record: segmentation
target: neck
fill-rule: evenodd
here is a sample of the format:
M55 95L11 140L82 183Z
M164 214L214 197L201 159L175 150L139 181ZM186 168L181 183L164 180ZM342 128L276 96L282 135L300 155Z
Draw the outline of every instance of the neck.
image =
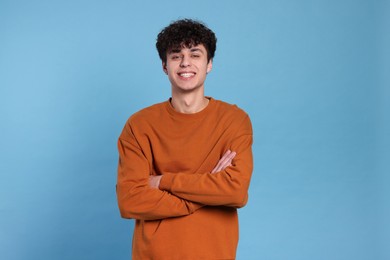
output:
M205 97L203 91L202 92L196 93L187 93L189 94L183 93L179 94L175 93L172 93L172 96L171 103L175 110L181 113L190 114L196 113L201 111L202 110L208 105L209 101L209 99Z

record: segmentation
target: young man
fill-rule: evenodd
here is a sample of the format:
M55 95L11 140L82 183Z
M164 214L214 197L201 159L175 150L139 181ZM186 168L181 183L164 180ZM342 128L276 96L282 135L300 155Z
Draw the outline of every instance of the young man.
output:
M162 64L163 71L167 74L171 85L172 96L168 101L153 105L132 115L127 122L118 140L119 158L117 189L118 203L122 217L136 219L133 238L132 259L182 260L199 259L235 259L238 240L238 223L237 208L243 207L247 201L247 194L253 167L251 146L252 142L252 130L250 120L247 114L236 106L204 96L204 84L207 74L211 71L216 45L216 38L213 32L200 22L186 19L174 22L160 32L156 45Z

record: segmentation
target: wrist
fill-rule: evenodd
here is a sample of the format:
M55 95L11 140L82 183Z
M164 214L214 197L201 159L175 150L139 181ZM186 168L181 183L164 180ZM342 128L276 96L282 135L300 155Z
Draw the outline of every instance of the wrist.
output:
M159 189L160 183L162 176L163 175L159 175L157 176L150 176L149 179L149 184L151 188Z

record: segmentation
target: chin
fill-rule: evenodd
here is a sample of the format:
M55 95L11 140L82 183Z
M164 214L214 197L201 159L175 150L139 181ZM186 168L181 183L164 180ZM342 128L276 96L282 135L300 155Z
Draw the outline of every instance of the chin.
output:
M179 90L183 92L190 92L198 90L200 87L201 86L185 86L181 87L178 87Z

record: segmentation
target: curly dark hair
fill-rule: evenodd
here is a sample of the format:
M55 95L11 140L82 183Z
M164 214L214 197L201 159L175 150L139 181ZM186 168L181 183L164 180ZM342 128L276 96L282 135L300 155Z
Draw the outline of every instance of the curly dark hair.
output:
M157 37L156 47L160 58L163 62L167 62L167 53L171 50L176 48L180 49L184 46L190 48L199 44L203 44L207 52L208 61L214 57L216 46L217 39L213 31L208 28L204 23L190 19L182 19L173 22L159 33Z

